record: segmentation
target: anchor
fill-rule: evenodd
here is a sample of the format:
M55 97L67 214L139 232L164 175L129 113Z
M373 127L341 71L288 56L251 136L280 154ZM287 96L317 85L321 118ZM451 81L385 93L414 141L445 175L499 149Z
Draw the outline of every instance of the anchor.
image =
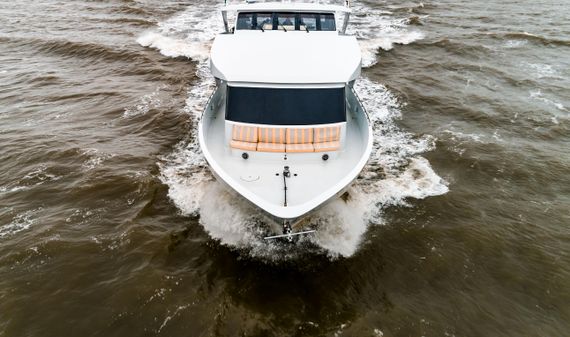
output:
M288 221L284 221L283 224L283 234L286 235L287 235L287 240L290 242L294 241L293 240L292 232L292 228L289 222Z
M283 234L279 235L264 237L265 240L284 238L288 241L286 242L292 243L294 239L296 236L308 234L316 232L316 230L310 230L293 233L292 227L289 221L285 220L283 222Z

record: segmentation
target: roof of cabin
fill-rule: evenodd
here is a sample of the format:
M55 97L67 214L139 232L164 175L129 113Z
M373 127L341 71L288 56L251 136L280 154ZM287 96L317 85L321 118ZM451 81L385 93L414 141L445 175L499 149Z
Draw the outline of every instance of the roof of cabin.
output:
M360 48L355 37L351 36L340 35L336 32L325 32L315 31L307 33L302 31L236 31L236 34L222 34L215 38L211 51L211 71L215 77L231 82L287 84L333 84L344 83L354 80L360 75L361 61L361 55Z
M244 3L229 5L222 8L222 11L305 11L328 12L351 12L350 8L344 6L325 4L294 2L283 2L279 3L275 2L256 2L254 3Z

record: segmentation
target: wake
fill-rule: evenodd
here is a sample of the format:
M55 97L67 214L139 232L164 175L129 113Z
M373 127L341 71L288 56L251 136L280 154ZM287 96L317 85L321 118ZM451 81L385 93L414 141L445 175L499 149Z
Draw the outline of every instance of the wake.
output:
M266 231L267 221L247 202L232 195L213 178L199 149L196 132L198 120L214 87L214 81L209 73L208 64L209 49L216 34L222 30L219 8L204 4L192 7L159 24L157 28L140 36L137 41L143 46L154 48L167 57L187 57L197 62L197 75L200 79L189 91L184 112L193 122L187 139L179 144L173 152L164 156L159 162L161 179L169 188L169 196L184 215L199 215L201 224L211 237L250 256L271 260L291 259L308 254L326 254L332 257L349 257L357 251L369 225L384 224L384 211L389 206L409 206L406 200L410 198L420 199L448 193L447 183L433 171L428 161L420 154L433 150L436 140L429 136L419 137L398 128L395 122L402 117L401 109L404 104L382 84L367 78L365 73L357 82L356 89L370 115L374 132L374 147L368 164L348 190L348 197L333 200L311 215L308 221L319 226L316 233L300 239L295 250L278 242L262 240ZM423 33L412 28L405 23L409 20L395 18L389 13L360 5L353 8L353 26L348 32L357 36L363 53L363 66L370 67L378 62L377 50L389 50L396 44L407 44L423 38ZM219 26L212 26L210 22L220 22Z

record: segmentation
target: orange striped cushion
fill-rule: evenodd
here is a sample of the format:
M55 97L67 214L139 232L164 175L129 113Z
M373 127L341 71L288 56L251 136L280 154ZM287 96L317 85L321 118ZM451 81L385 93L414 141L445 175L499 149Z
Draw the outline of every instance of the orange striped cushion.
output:
M232 139L238 141L256 143L258 140L258 129L257 127L241 125L233 125L232 134Z
M286 131L286 136L287 144L296 144L313 143L313 128L288 128Z
M259 140L260 142L269 143L285 143L285 133L286 133L284 128L259 128Z
M285 152L285 144L275 143L268 143L260 142L257 147L257 151L266 152Z
M338 141L340 138L340 127L338 124L337 126L327 127L323 127L315 128L314 131L314 142L317 143L325 142Z
M256 151L257 147L257 143L253 142L246 142L233 140L229 143L232 148L245 150L248 151Z
M296 152L297 153L314 152L314 148L312 143L306 143L304 144L286 144L286 152L294 153Z
M340 141L330 141L332 142L327 142L313 143L315 152L335 151L339 150L340 148Z

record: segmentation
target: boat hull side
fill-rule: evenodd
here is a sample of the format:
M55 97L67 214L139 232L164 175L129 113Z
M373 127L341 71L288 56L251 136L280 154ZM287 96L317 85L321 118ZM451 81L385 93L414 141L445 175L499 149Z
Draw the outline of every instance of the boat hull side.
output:
M285 221L292 223L298 223L301 219L306 217L332 200L342 195L350 186L358 176L366 164L370 156L372 145L372 128L365 110L360 102L350 88L347 88L347 102L353 116L360 129L363 134L364 149L358 162L349 173L332 188L322 193L312 206L293 212L284 207L287 212L276 212L263 207L263 203L259 202L254 196L248 195L247 191L241 191L238 184L232 183L232 179L228 176L218 164L212 154L209 150L206 141L206 133L211 122L215 118L222 101L225 97L225 88L223 84L218 86L207 105L203 115L198 126L198 133L199 143L210 170L216 179L218 181L233 194L241 196L245 199L257 209L261 210L266 217L274 220L278 223L282 223Z

